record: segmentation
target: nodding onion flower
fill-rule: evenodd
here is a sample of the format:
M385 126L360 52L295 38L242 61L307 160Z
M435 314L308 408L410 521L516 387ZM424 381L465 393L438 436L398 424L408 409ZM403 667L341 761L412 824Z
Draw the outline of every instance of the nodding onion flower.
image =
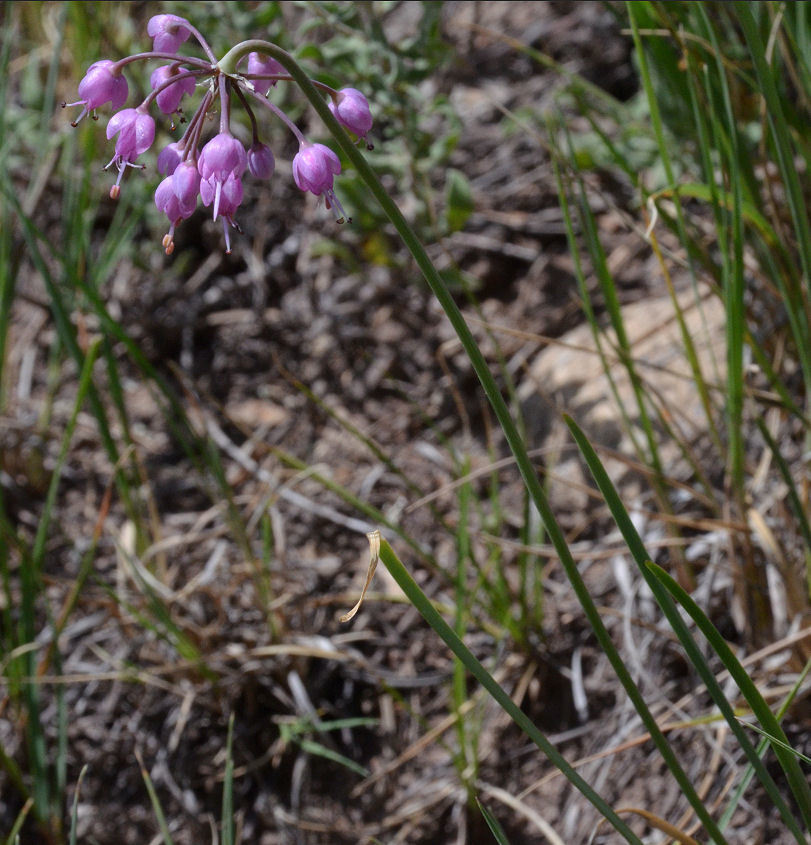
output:
M109 193L114 200L119 197L126 168L145 169L137 159L153 145L157 126L149 112L154 103L161 114L172 116L172 131L176 120L185 126L181 137L165 146L157 157L157 171L164 176L155 193L155 204L169 219L169 229L162 241L167 254L173 253L175 228L194 213L199 197L215 219L221 218L227 252L231 251L229 227L239 229L235 217L243 198L243 177L247 171L254 179L270 179L276 169L273 151L261 140L255 109L261 106L291 129L300 146L291 166L297 188L323 198L327 209L333 209L339 223L347 218L334 190L334 177L342 171L337 154L324 144L310 142L281 108L266 98L272 86L293 80L284 65L286 55L270 43L251 40L233 46L219 62L205 38L188 20L168 13L150 18L146 31L153 40L153 49L114 61L106 59L92 63L78 86L78 100L66 105L82 107L74 126L89 114L97 120L96 110L109 103L114 113L107 124L107 139L115 139L115 154L106 168L115 167L119 174ZM368 99L355 88L334 89L314 80L309 80L329 97L329 108L338 123L359 140L365 140L373 125ZM130 91L123 70L137 61L156 62L150 76L150 92L137 107L124 108ZM232 125L232 105L241 105L247 114L252 138L248 148L237 136L245 133ZM219 106L219 131L207 141L204 137L207 117ZM180 104L199 90L204 93L191 118L184 114ZM178 53L179 48L195 41L206 58Z

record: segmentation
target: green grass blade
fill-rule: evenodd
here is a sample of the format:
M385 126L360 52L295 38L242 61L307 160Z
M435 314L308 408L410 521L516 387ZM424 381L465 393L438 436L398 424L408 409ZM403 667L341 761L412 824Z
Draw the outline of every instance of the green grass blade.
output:
M20 811L13 824L8 836L5 840L5 845L16 845L19 841L19 834L26 819L34 805L34 800L30 797L25 803Z
M52 513L66 460L79 415L92 384L92 371L102 343L100 339L92 344L85 355L80 375L74 408L63 435L55 467L51 479L33 545L32 562L38 572L44 558L46 541Z
M36 602L41 593L40 575L51 518L64 467L79 415L92 384L92 371L99 349L98 341L88 351L83 363L73 411L65 430L41 515L29 560L20 572L22 593L21 606L21 643L33 642L35 638ZM37 814L40 819L55 817L53 802L59 803L60 769L64 774L64 731L59 731L62 738L56 755L57 781L52 784L51 769L44 731L40 718L40 691L37 683L27 683L25 690L27 717L27 728ZM35 672L35 654L32 650L22 657L25 677L32 678ZM55 785L57 794L52 794Z
M714 625L690 596L671 576L660 567L648 561L646 566L690 616L704 635L737 685L765 732L776 740L775 753L785 773L791 789L807 827L811 830L811 790L794 753L790 749L788 740L780 724L755 684Z
M751 765L747 765L742 777L731 798L727 807L719 821L719 827L723 830L727 827L738 805L755 774ZM811 659L809 659L794 685L779 708L776 718L781 720L793 702L811 668ZM769 747L768 741L764 739L758 746L757 751L758 756L762 759Z
M803 754L786 743L759 727L744 720L739 720L744 725L750 729L755 731L766 739L768 744L775 746L793 755L798 759L806 763L811 764L811 758Z
M566 422L601 493L633 557L673 630L687 653L688 658L704 682L710 694L726 720L785 822L800 843L804 842L803 835L780 794L778 787L758 757L755 749L739 724L731 706L667 591L650 572L648 565L650 558L639 535L595 451L583 433L571 418L565 417ZM709 823L708 832L720 842L725 840L686 775L676 762L676 768L671 768L690 803L705 825ZM670 768L670 759L665 757Z
M592 335L600 361L602 370L605 374L616 406L620 412L624 428L638 456L645 455L638 441L635 429L619 394L611 366L605 350L605 343L591 302L586 275L583 265L575 232L574 221L569 200L570 185L564 179L564 164L566 159L553 143L551 149L551 161L556 182L558 197L570 252L573 262L581 306L587 321L591 327ZM548 121L548 134L550 138L555 138L555 127Z
M469 650L456 633L436 610L385 540L381 540L380 557L394 579L431 628L435 631L467 669L521 729L562 773L628 842L641 845L641 841L607 803L576 771L538 729Z
M652 82L647 59L641 40L637 15L640 9L631 3L626 3L635 46L636 54L653 130L666 180L669 185L676 186L676 181L669 146L665 137L658 101ZM674 303L676 315L687 359L711 430L717 441L718 437L706 382L700 367L694 343L687 329L671 285L667 285ZM689 244L686 222L681 202L677 197L675 204L676 218L676 228L680 243ZM687 254L688 269L696 302L700 301L695 265L689 248Z
M560 526L555 518L514 420L485 359L447 286L431 261L424 247L362 154L339 125L326 104L305 73L287 53L264 42L257 42L255 48L271 55L286 68L380 205L412 255L457 335L491 405L529 493L597 639L657 744L663 743L669 751L672 765L678 766L666 740L659 729L616 648L583 581ZM382 543L381 558L386 554L392 566L399 566L398 572L403 581L400 585L411 599L419 597L422 612L430 612L432 621L443 626L441 636L450 646L450 642L474 662L476 678L487 677L486 687L522 728L529 727L534 741L540 740L573 777L589 790L589 795L610 813L611 823L634 843L639 841L629 828L577 774L514 705L492 678L467 650L431 605L387 545ZM718 844L725 841L699 801L701 815ZM694 791L684 775L688 788Z
M502 827L496 818L481 801L477 796L476 803L487 825L494 837L498 845L510 845L509 841Z
M229 716L226 750L226 761L223 785L222 811L221 815L222 845L234 845L234 818L233 795L233 774L234 770L233 759L234 712Z
M811 227L799 172L796 166L791 136L782 101L777 89L773 71L766 59L766 48L755 20L751 4L737 0L734 4L738 20L749 48L758 82L757 89L766 103L766 114L770 130L770 138L786 192L786 200L792 217L793 229L798 241L798 250L805 280L811 291Z
M22 227L30 259L41 276L49 297L49 303L60 341L81 370L85 357L80 349L70 317L70 309L40 250L40 241L47 244L47 240L23 211L18 199L8 185L0 184L0 190L9 204L13 208ZM103 403L95 387L91 385L89 393L93 414L97 421L100 435L108 458L115 467L118 463L118 452L109 425ZM121 472L117 471L117 486L124 502L129 503L129 488L121 479Z
M365 502L355 495L348 489L325 476L311 470L307 464L279 447L272 446L268 448L284 465L303 472L307 472L308 476L339 497L345 502L374 523L384 526L401 538L419 557L422 561L434 571L439 571L440 567L436 559L411 536L398 525L388 520L381 511Z
M719 232L719 241L723 241L726 247L722 249L722 287L727 318L726 327L727 367L728 465L734 494L741 502L744 494L744 437L742 425L743 399L743 344L745 328L743 261L743 187L745 181L741 173L741 149L739 141L739 131L734 112L721 50L713 27L705 9L697 8L697 13L703 22L706 35L713 47L711 65L716 69L712 78L721 107L713 112L713 122L716 126L716 137L724 137L728 142L728 149L721 145L720 152L728 152L723 163L732 192L732 204L730 209L721 208L726 234Z
M811 529L805 509L802 504L788 464L780 451L779 447L769 431L765 423L760 417L755 420L765 441L771 452L780 473L787 487L788 502L800 528L806 547L806 555L811 554Z
M15 760L7 754L4 747L0 743L0 769L5 772L6 776L19 795L27 801L31 799L30 793L19 767Z
M6 399L6 386L3 372L6 353L6 345L11 314L11 308L16 288L16 280L19 260L12 257L11 216L4 212L0 216L0 410L4 407Z
M373 727L380 724L378 719L370 717L347 717L339 719L323 721L318 721L318 730L322 732L337 731L361 727ZM301 729L302 732L311 730L313 725L303 722Z
M811 433L811 420L797 404L779 375L775 370L767 353L752 335L750 331L747 331L747 343L753 354L754 360L763 372L772 388L778 395L782 406L799 423L805 428L807 433Z
M597 278L616 341L615 350L626 372L634 395L639 421L647 443L647 454L639 453L655 471L658 478L663 474L658 446L640 378L633 360L631 345L627 335L618 293L615 282L607 263L606 255L598 234L594 214L590 206L581 175L576 171L576 180L582 237L585 242L594 272ZM569 160L576 169L576 155L567 130L569 145ZM581 286L588 297L588 287L584 281ZM599 332L597 324L592 323L593 332ZM622 408L624 404L618 395L617 400ZM657 488L661 483L657 477Z
M121 601L110 589L109 594L138 619L141 624L147 627L176 650L179 655L197 668L203 675L213 680L216 676L207 664L202 653L193 640L174 620L171 609L146 579L143 571L139 572L136 562L126 551L119 546L119 552L123 559L127 561L132 579L146 601L150 614L150 619L133 607Z
M456 541L457 563L455 585L455 607L454 630L461 640L465 636L468 623L468 565L472 554L469 530L469 521L472 490L470 483L466 481L458 490L458 521ZM477 777L477 760L471 736L474 731L468 732L469 720L461 718L462 708L468 698L467 683L467 673L464 665L457 657L454 661L451 685L451 695L453 710L457 714L456 729L459 744L456 765L459 772L470 772L470 777L465 776L468 781ZM470 471L469 461L460 466L460 476L465 477Z
M69 718L65 685L58 685L56 692L56 699L57 711L56 715L57 729L55 759L53 763L55 787L50 814L55 821L59 833L63 833L63 809L67 792L68 733L69 729ZM56 649L55 669L57 673L61 675L63 671L61 655Z
M368 777L370 773L368 769L342 754L314 740L303 738L296 741L298 745L309 754L329 760L348 769L362 777Z
M149 795L150 801L162 835L164 845L174 845L164 813L158 796L150 776L145 766L140 752L136 750L135 754L139 765L142 777Z

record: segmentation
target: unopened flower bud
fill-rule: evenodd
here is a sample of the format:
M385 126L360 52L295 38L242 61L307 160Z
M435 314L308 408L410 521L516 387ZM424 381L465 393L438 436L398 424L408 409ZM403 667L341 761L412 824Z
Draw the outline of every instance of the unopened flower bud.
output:
M166 175L172 175L182 160L183 151L180 147L179 142L173 142L166 146L157 157L157 168L159 173Z
M147 24L147 33L154 39L153 47L156 52L162 52L175 53L181 44L189 38L191 33L186 20L178 16L170 14L165 14L152 17Z
M194 76L187 76L167 86L157 94L156 100L159 108L165 114L170 114L177 111L181 100L184 95L193 93L195 86ZM150 85L153 91L157 90L162 85L166 83L179 72L170 65L158 67L150 76Z
M282 75L287 73L284 67L276 60L264 54L256 52L250 52L248 59L248 75ZM268 79L255 79L251 81L256 92L263 95L267 94L271 86L275 86L276 81Z
M275 168L275 161L274 156L270 148L264 144L257 142L248 150L248 168L251 174L257 178L269 179L272 175Z
M345 88L338 92L336 101L329 103L329 108L340 124L360 138L364 138L371 128L373 121L367 98L355 88Z

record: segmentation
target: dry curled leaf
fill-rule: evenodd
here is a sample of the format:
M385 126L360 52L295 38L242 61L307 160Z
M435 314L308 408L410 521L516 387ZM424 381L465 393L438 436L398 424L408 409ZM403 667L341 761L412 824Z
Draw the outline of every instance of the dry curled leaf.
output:
M339 622L348 622L354 617L360 608L374 575L379 558L380 545L381 539L380 531L377 529L366 534L370 547L370 560L365 583L360 596L354 607L348 612L340 617Z

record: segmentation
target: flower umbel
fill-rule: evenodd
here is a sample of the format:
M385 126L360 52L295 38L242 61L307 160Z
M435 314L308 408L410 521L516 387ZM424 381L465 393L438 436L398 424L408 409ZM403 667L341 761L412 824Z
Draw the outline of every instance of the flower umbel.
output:
M281 108L267 98L268 91L279 82L303 79L291 57L269 42L250 40L234 46L218 61L206 40L188 20L168 13L149 19L146 32L153 40L153 51L128 56L116 62L106 59L93 63L79 84L79 99L69 105L83 107L73 124L110 102L114 113L107 126L107 139L115 139L115 154L107 167L115 166L119 173L109 195L114 199L119 197L123 175L128 167L144 169L136 160L153 145L157 125L149 112L153 102L164 115L182 114L178 122L186 124L181 138L166 144L157 157L157 171L164 176L155 193L155 204L169 219L169 229L162 242L167 254L173 253L175 226L194 213L199 198L212 209L213 220L221 219L227 251L231 249L229 229L239 229L235 217L244 197L243 176L247 170L255 179L270 179L276 169L273 151L262 141L254 109L259 105L281 120L294 134L300 146L291 166L296 187L324 198L327 208L333 208L339 223L346 217L334 190L334 177L342 172L339 157L326 145L310 142ZM355 88L334 89L312 79L309 83L329 95L329 107L337 122L360 139L367 138L373 119L365 96ZM150 94L135 108L124 108L129 89L121 69L139 61L156 62L150 76ZM248 150L238 136L245 136L245 127L232 124L232 104L241 104L247 114L252 138ZM196 89L205 92L193 115L187 120L181 109L182 99L193 95ZM207 119L218 105L220 130L206 142L204 138ZM206 58L177 52L186 43L197 44ZM237 68L247 56L247 72Z

